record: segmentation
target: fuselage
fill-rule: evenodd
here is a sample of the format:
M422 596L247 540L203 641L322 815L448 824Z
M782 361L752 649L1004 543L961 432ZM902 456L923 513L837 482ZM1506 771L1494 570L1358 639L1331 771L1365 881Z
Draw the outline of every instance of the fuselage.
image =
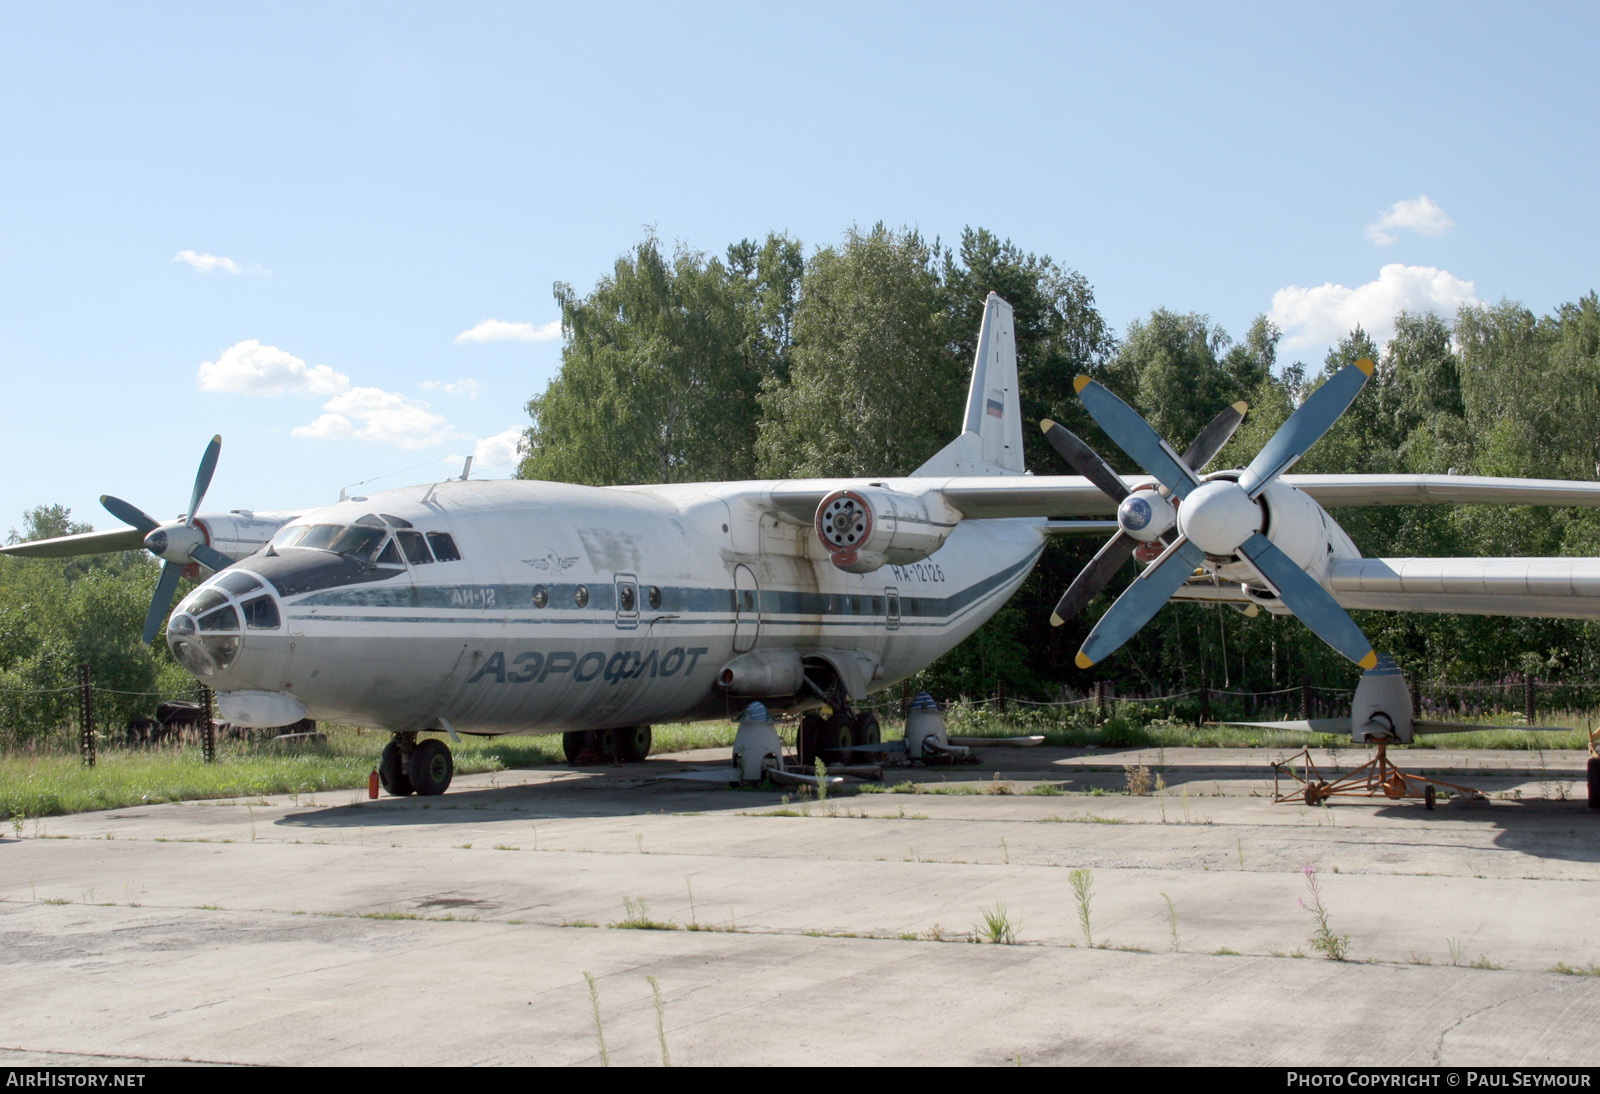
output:
M717 686L718 672L732 660L753 650L860 650L875 667L871 689L887 686L931 663L986 621L1026 578L1044 546L1041 522L1027 519L965 522L925 561L855 575L836 568L811 528L761 502L770 483L727 483L601 488L512 480L451 482L379 493L305 513L285 526L269 546L205 582L183 601L169 626L169 643L187 668L216 691L224 717L247 724L279 724L300 708L309 717L404 732L440 727L475 733L529 733L612 728L734 713L745 702Z

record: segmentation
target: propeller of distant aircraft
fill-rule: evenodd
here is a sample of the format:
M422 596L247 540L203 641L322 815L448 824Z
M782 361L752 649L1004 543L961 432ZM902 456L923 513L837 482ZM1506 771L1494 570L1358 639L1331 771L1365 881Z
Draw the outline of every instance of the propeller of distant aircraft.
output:
M136 506L114 496L102 495L101 503L111 514L144 534L143 546L164 561L147 614L141 640L147 645L153 642L171 606L184 567L191 563L198 563L216 571L230 566L233 560L208 544L203 530L196 526L194 517L211 482L220 455L221 437L216 434L207 446L200 462L188 508L181 524L170 524L165 527Z
M1076 656L1078 667L1087 668L1109 656L1137 633L1208 558L1214 566L1243 562L1276 591L1281 602L1326 643L1363 668L1372 668L1376 656L1359 628L1331 594L1264 534L1258 498L1338 420L1373 373L1373 362L1364 359L1342 369L1303 402L1238 477L1214 477L1202 482L1197 473L1230 437L1244 413L1244 404L1235 404L1211 422L1181 458L1134 409L1097 382L1080 375L1074 384L1087 410L1104 432L1164 489L1129 490L1094 450L1055 422L1042 422L1048 440L1071 465L1118 503L1119 531L1066 591L1051 619L1058 626L1082 608L1106 583L1132 549L1161 541L1161 552L1099 620Z

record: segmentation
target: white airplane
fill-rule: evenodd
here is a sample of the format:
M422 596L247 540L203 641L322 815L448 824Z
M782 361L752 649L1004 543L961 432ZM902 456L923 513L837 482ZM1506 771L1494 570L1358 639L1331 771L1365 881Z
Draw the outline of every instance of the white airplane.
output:
M1057 618L1081 608L1135 548L1150 564L1089 635L1078 663L1102 660L1172 597L1244 602L1297 616L1364 667L1374 654L1340 605L1493 614L1529 606L1529 613L1600 619L1600 560L1365 560L1322 506L1454 502L1600 506L1600 484L1446 476L1288 476L1283 474L1340 415L1366 379L1354 366L1313 393L1246 470L1200 474L1243 417L1242 403L1223 412L1181 457L1105 388L1081 378L1078 388L1091 412L1153 477L1120 477L1061 427L1043 422L1050 439L1083 475L1035 477L1024 470L1011 306L989 295L960 435L907 478L761 481L596 488L527 480L441 482L354 497L299 513L194 515L209 483L220 440L208 447L186 517L162 524L114 497L102 501L133 528L4 547L6 554L47 555L146 546L165 561L145 634L154 637L184 566L215 570L176 607L166 638L179 663L215 691L221 717L239 726L274 727L309 717L391 730L378 770L390 793L443 793L454 770L447 744L418 734L563 734L569 760L587 746L643 760L653 724L733 715L755 699L782 711L829 707L801 721L801 755L877 740L877 720L853 705L933 662L989 619L1025 580L1052 535L1114 530L1117 534L1062 598ZM1115 511L1117 523L1082 519Z

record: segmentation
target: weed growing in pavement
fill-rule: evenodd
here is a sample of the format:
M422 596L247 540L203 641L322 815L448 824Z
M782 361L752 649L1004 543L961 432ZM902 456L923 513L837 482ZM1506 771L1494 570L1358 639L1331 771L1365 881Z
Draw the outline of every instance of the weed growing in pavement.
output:
M1093 947L1091 924L1091 906L1093 886L1092 872L1084 867L1070 871L1069 878L1073 891L1080 925L1087 945Z
M1331 928L1328 910L1320 894L1320 887L1314 867L1308 864L1301 870L1307 883L1311 902L1302 897L1299 902L1301 907L1309 911L1316 920L1316 929L1309 940L1315 949L1330 960L1345 961L1349 950L1349 936L1336 934Z

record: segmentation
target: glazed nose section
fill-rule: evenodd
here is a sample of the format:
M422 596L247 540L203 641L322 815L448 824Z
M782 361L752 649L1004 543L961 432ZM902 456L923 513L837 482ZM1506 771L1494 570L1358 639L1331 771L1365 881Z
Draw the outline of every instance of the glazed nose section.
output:
M198 678L212 678L228 670L237 658L243 642L237 612L230 604L199 617L181 610L168 621L167 642L174 656L181 665Z
M221 575L197 589L181 603L168 624L167 642L175 658L197 678L214 679L227 672L237 661L250 633L277 632L281 626L281 614L276 598L254 576L247 573L234 572Z

